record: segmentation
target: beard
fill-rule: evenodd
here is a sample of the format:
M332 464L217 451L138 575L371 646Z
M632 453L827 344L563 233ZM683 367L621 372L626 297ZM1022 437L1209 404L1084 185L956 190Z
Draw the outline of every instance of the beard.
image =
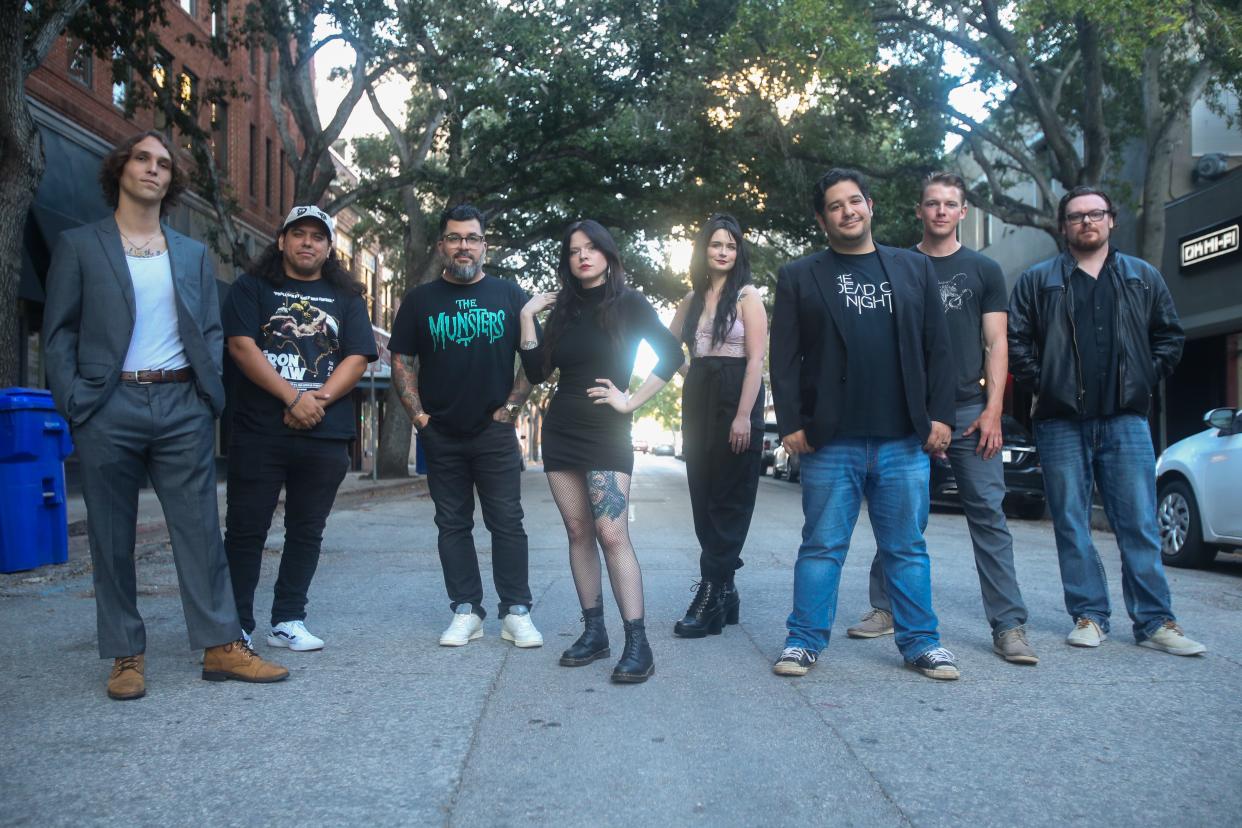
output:
M466 264L459 263L454 259L448 259L446 263L445 271L452 279L463 283L467 283L475 279L481 270L481 265L479 261L473 260Z
M1091 253L1096 251L1107 245L1109 241L1108 237L1103 234L1098 234L1093 238L1088 240L1078 239L1068 243L1069 249L1083 253Z

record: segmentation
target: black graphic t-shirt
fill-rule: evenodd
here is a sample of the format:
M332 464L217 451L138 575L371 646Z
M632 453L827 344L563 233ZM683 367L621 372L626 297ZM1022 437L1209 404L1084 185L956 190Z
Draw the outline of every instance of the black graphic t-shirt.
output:
M376 342L363 297L321 279L304 281L288 278L278 288L266 280L243 273L230 288L222 314L224 337L245 336L254 339L272 366L296 389L309 393L321 388L346 356L362 355L370 362L377 358ZM323 420L311 430L296 430L283 425L284 403L249 380L238 370L231 391L234 428L265 434L293 434L330 439L352 439L357 435L353 403L347 396L336 399L326 408Z
M873 252L859 255L835 253L834 285L842 310L841 316L847 356L846 402L839 434L843 436L889 438L905 437L914 431L910 418L902 376L891 288L877 254Z
M529 296L514 282L485 275L480 281L465 286L440 278L413 289L405 296L395 320L389 346L392 353L417 356L418 391L424 411L430 416L436 430L463 438L481 433L488 425L495 410L504 405L513 386L520 332L520 312Z
M960 402L977 400L984 395L985 357L982 323L982 314L1006 311L1008 300L1003 272L996 261L963 247L951 255L942 257L928 256L936 274L948 326L956 368L957 383L956 400Z

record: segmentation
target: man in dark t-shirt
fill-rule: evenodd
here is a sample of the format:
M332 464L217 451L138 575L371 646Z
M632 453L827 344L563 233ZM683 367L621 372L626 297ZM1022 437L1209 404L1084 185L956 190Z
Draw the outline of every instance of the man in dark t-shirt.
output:
M957 239L957 229L967 212L965 183L958 174L934 173L925 180L916 213L923 225L923 238L915 248L930 259L937 278L953 351L956 376L956 429L947 452L971 534L985 612L993 631L994 651L1011 663L1036 664L1038 659L1026 639L1024 627L1028 615L1015 574L1012 540L1002 507L1005 494L1001 418L1008 367L1006 336L1007 296L1002 270L995 261L963 247ZM878 555L871 568L870 585L871 610L846 633L855 638L873 638L893 633L891 605Z
M305 621L309 587L318 563L323 529L339 487L350 465L348 446L355 437L354 407L349 395L370 362L377 358L377 349L361 286L338 262L332 247L334 224L332 218L314 206L298 206L291 211L275 241L260 258L253 273L241 275L231 288L221 317L229 353L240 370L230 390L234 420L229 455L225 544L239 616L248 638L255 628L254 593L260 575L263 547L282 486L286 489L285 540L274 596L268 644L297 651L322 650L323 640L306 629Z
M477 490L485 524L492 535L493 578L499 600L502 639L524 648L541 646L544 640L529 617L532 600L528 580L528 544L520 501L521 456L513 423L532 389L515 362L520 337L519 313L529 297L516 283L488 276L481 269L486 250L484 214L468 204L446 209L440 220L438 250L445 263L441 278L410 290L399 308L389 345L393 358L393 381L403 405L418 432L427 462L429 491L435 506L439 553L453 619L438 641L443 646L462 646L483 636L482 581L473 537L474 494Z
M917 253L875 244L871 235L872 203L863 177L853 170L832 169L821 178L814 191L815 216L831 247L782 266L778 278L771 336L771 377L779 428L786 451L800 455L805 527L794 570L793 608L788 618L785 645L772 670L778 675L804 676L827 645L835 613L840 575L864 498L887 582L891 586L896 643L906 664L929 678L953 680L960 676L954 655L942 646L931 598L931 571L924 537L929 505L929 454L942 455L949 445L953 419L953 373L948 334L935 276L927 259Z

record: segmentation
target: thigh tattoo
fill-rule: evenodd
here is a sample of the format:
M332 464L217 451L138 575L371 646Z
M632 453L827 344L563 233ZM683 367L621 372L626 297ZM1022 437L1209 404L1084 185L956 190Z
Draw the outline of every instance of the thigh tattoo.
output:
M604 517L615 519L625 514L627 496L622 490L617 479L617 473L613 471L593 471L588 473L587 478L592 511L594 516L597 520Z

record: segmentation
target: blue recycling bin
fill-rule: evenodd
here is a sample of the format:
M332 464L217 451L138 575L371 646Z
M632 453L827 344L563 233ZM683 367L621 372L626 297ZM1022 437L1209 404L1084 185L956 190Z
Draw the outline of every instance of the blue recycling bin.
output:
M63 461L74 450L67 423L56 411L50 392L38 389L0 388L0 572L9 573L67 561L67 520Z

